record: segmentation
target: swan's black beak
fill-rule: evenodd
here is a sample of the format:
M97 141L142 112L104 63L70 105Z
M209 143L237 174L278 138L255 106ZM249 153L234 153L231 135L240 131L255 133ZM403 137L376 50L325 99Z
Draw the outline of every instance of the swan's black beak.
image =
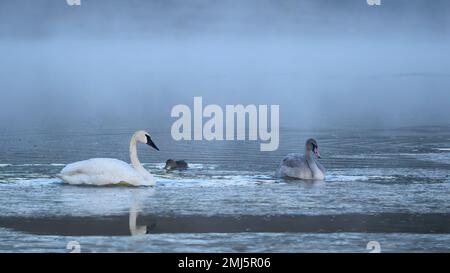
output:
M149 135L146 135L147 141L147 145L148 145L159 151L159 149L151 139Z

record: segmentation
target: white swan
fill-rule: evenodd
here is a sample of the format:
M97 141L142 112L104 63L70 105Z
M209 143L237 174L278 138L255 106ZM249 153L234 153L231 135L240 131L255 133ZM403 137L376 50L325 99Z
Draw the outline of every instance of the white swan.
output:
M325 170L323 166L319 163L315 157L320 158L317 142L315 139L308 139L305 145L305 154L304 156L297 154L290 154L285 157L282 162L277 172L277 176L281 177L294 178L308 180L325 180Z
M82 184L103 186L101 185L122 184L137 186L151 186L156 185L153 176L147 170L143 168L137 156L137 142L145 143L157 150L159 150L150 137L149 133L142 131L138 131L133 134L130 143L130 148L129 148L131 164L132 166L120 160L107 158L96 158L72 163L63 168L61 172L57 176L65 182L70 184L74 184L78 185Z

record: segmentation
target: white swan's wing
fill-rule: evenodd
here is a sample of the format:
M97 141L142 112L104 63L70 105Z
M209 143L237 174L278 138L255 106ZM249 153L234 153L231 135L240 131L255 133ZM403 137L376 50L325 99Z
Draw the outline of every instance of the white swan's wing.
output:
M67 183L74 184L103 185L125 183L137 186L142 184L142 176L128 164L122 161L116 159L100 158L86 160L72 163L67 165L58 176Z

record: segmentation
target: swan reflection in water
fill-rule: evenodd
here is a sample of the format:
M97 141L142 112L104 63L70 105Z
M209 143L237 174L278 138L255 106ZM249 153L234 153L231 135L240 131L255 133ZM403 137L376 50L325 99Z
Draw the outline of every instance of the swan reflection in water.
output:
M132 200L129 212L129 229L131 236L136 236L145 235L149 234L149 231L156 225L154 224L150 225L150 227L146 225L137 225L138 214L142 212L142 208L143 200L147 199L153 195L155 191L152 189L144 192L138 190L133 192L131 196Z
M143 187L137 188L118 186L101 187L85 186L78 186L63 184L58 193L59 210L70 211L76 215L83 215L90 219L94 218L99 224L105 221L104 219L111 216L115 219L112 225L104 229L96 225L95 230L90 227L79 226L77 234L91 234L96 232L100 235L142 235L147 234L147 230L151 230L151 224L147 227L138 225L138 221L139 213L148 209L150 205L148 201L154 198L155 190L153 187ZM121 214L124 218L120 217L114 217ZM74 224L72 220L72 229Z
M135 236L144 235L148 234L148 229L146 225L137 225L137 220L138 214L141 210L139 204L135 203L130 207L129 220L129 227L131 235L131 236Z

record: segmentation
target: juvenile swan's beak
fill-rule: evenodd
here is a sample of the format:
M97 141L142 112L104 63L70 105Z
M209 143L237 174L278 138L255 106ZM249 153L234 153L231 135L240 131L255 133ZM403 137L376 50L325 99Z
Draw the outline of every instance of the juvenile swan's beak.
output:
M314 147L314 153L317 158L321 158L318 148L319 147Z
M150 146L159 151L159 149L154 143L151 139L150 136L146 135L147 141L147 143L146 144Z

